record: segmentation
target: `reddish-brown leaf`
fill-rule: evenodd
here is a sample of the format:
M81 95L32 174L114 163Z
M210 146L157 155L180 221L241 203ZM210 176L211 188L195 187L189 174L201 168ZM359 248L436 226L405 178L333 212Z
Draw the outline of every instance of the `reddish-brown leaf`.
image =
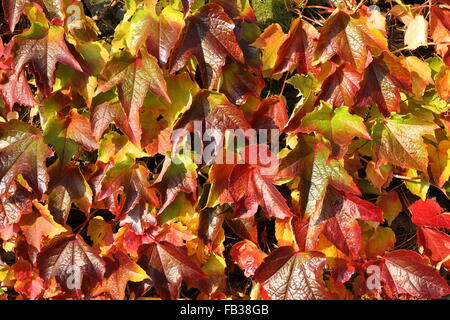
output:
M14 71L17 78L27 64L31 65L36 78L36 83L45 97L50 95L54 81L54 74L56 69L57 63L62 63L80 72L83 72L82 68L69 49L65 40L64 29L61 27L51 26L45 35L29 33L24 33L13 38L15 55L14 58Z
M212 89L216 87L220 72L228 54L238 62L244 63L243 53L233 32L235 26L233 22L224 11L222 7L214 3L209 3L201 8L197 13L188 17L185 29L180 39L176 45L169 60L170 70L173 73L183 68L189 59L193 56L195 56L199 65L201 75L204 88Z
M410 73L403 66L393 54L385 52L379 57L373 58L373 60L366 69L361 87L356 99L357 103L356 106L364 106L372 103L376 103L381 112L387 116L392 112L398 112L400 109L400 90L412 91L412 83Z
M144 246L141 249L141 257L138 262L145 269L152 280L152 284L155 288L162 299L169 299L173 300L178 298L181 284L183 280L192 283L208 278L203 272L188 256L184 248L175 246L165 241Z
M275 250L269 255L255 272L255 277L262 287L261 297L266 299L277 300L324 300L333 299L332 295L328 292L323 281L322 275L323 269L326 263L326 257L322 253L316 252L296 252L290 247L285 246Z
M62 288L67 291L72 290L81 290L82 281L86 276L91 279L90 283L102 280L105 272L105 261L95 253L89 245L87 245L79 235L74 235L67 237L63 237L56 239L38 255L37 262L41 277L48 282L54 277Z
M316 48L318 39L320 34L315 27L299 18L291 21L290 29L286 40L279 49L275 65L272 70L273 74L277 74L290 71L294 68L296 68L298 74L305 74L309 73L318 74L318 68L312 65L314 58L314 52Z

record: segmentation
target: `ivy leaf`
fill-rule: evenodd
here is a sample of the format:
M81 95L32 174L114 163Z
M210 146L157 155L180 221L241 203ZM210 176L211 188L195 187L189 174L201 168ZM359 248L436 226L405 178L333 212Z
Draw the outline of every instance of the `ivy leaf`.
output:
M391 112L398 112L400 109L400 89L411 92L412 88L412 83L410 74L407 69L403 66L393 54L384 52L380 57L376 57L365 70L364 79L361 85L361 88L356 98L357 103L355 107L367 105L371 103L376 103L383 114L389 116Z
M403 209L400 199L397 192L395 190L391 190L391 191L387 193L380 196L377 200L377 204L383 211L383 215L389 226L391 226L393 222Z
M228 64L224 67L222 71L223 81L221 86L220 91L223 92L232 103L238 105L243 105L247 100L250 96L259 97L260 93L263 88L265 84L263 79L250 73L249 70L246 70L234 62Z
M14 49L15 53L14 62L14 71L17 77L22 72L27 64L31 64L34 73L36 77L36 84L46 98L50 95L54 82L55 77L54 75L57 63L62 63L80 72L84 71L69 49L64 38L64 28L60 27L52 26L46 31L42 31L39 27L35 27L35 22L30 29L30 30L14 37Z
M102 186L101 190L97 196L97 201L101 201L110 196L120 192L122 195L120 202L122 213L126 214L138 204L140 200L144 200L151 205L159 207L159 200L150 184L148 177L150 172L142 163L134 163L134 159L128 158L127 161L122 162L109 170L102 182Z
M45 165L46 158L52 155L51 149L46 145L40 131L36 128L24 122L14 120L7 123L0 123L0 157L1 161L0 172L0 194L4 194L17 175L21 174L33 190L40 198L47 189L47 185L49 180Z
M263 99L258 106L251 116L250 122L252 126L255 130L262 129L270 130L274 129L283 130L288 121L288 114L285 101L282 97L278 96L274 96Z
M77 275L81 277L80 284L85 276L89 277L92 281L97 282L103 279L105 271L105 263L102 258L97 255L83 240L79 235L74 235L67 237L62 237L58 238L48 246L44 248L37 258L37 264L41 276L44 280L49 281L54 277L65 291L76 289L82 289L71 287L78 282L74 280Z
M276 217L282 219L289 217L293 215L286 203L286 201L272 183L274 178L271 166L277 161L266 145L254 145L245 148L243 152L247 156L252 156L256 153L259 161L266 162L262 165L261 163L255 164L236 164L229 175L229 192L235 203L236 207L234 212L236 216L242 219L248 218L254 215L257 211L259 204L269 217Z
M300 192L305 195L300 200L300 212L308 222L307 230L299 246L303 247L307 250L315 250L318 240L318 235L321 231L319 224L323 219L322 211L326 194L329 185L340 191L355 195L361 195L361 191L339 161L335 160L329 160L330 151L323 142L314 142L308 151L308 143L299 143L303 147L294 149L280 164L280 177L301 177L299 188Z
M428 165L428 156L426 146L423 140L423 136L427 134L432 135L437 127L436 124L423 121L411 115L402 116L394 115L391 118L382 120L382 124L378 124L373 127L372 135L373 139L373 149L377 157L377 167L382 164L389 163L405 168L409 168L419 170L426 173Z
M415 203L408 207L412 214L412 221L417 225L433 227L450 229L450 213L446 212L442 213L442 209L436 201L429 199L424 200L417 200Z
M105 100L93 106L90 112L90 118L91 128L92 132L96 139L100 139L104 132L109 126L113 122L122 132L126 134L131 141L136 141L137 137L135 137L134 132L129 123L128 118L122 105L116 96L110 96L106 93L104 94L109 96L108 97L104 96Z
M27 299L34 300L38 299L41 295L42 291L44 290L43 281L33 270L33 265L29 262L25 260L18 260L11 268L11 272L13 272L15 279L14 290L19 293L25 296Z
M2 0L2 3L5 16L5 20L8 21L9 29L10 27L10 32L13 33L15 29L15 27L19 20L25 6L25 5L30 3L32 1L28 0Z
M32 194L19 184L17 183L12 183L7 191L0 198L0 229L3 229L16 223L18 223L22 215L30 213L32 209L31 201L32 199Z
M255 277L262 287L261 296L266 299L277 300L324 300L333 299L332 295L328 292L322 279L322 272L326 262L326 257L322 253L316 252L296 252L290 247L285 246L276 249L267 257L255 273Z
M37 105L37 102L29 86L24 72L21 72L17 75L12 75L7 79L5 83L0 82L0 96L4 100L6 104L9 108L9 111L13 109L15 103L31 107Z
M27 4L31 4L36 2L31 0L2 0L3 8L5 19L8 23L11 33L13 33L23 11ZM43 2L48 11L55 13L60 12L62 8L62 0L40 0L37 2Z
M403 62L404 66L408 69L411 74L412 82L412 92L417 96L423 96L424 92L428 84L434 84L432 77L432 71L427 62L423 61L418 58L414 56L407 56Z
M191 106L180 118L174 127L174 132L171 139L174 143L174 149L178 147L180 143L185 137L186 132L193 132L199 134L203 137L204 133L199 131L204 127L205 133L210 134L209 141L206 141L203 150L205 154L204 160L213 160L216 156L223 143L225 133L227 129L234 130L240 129L244 131L251 128L250 125L245 118L242 110L229 102L227 98L222 94L213 91L205 90L200 90L194 98ZM196 126L197 122L201 122L201 127Z
M450 18L450 10L445 8L437 7L432 7L430 10L430 29L432 38L435 43L436 51L443 59L448 66L450 66L450 44L447 43L450 41L450 25L448 22Z
M300 125L301 121L306 114L313 111L317 104L317 96L320 91L320 82L311 74L306 75L295 75L286 82L291 85L299 91L298 97L302 96L300 100L296 105L290 116L287 124L284 129L285 132L296 132L296 131Z
M64 225L66 222L70 212L73 202L88 217L89 215L93 199L93 193L91 188L85 179L79 168L73 165L62 166L57 162L49 168L49 173L51 177L49 185L48 198L48 206L51 213L57 223Z
M196 171L197 167L188 156L181 154L176 154L171 157L166 157L160 174L154 183L155 186L163 196L163 203L159 211L160 215L174 200L179 192L192 193L195 200L196 197L197 189L197 173Z
M447 268L450 264L448 258L450 255L450 236L443 232L433 228L419 227L417 230L418 245L424 247L424 254L428 256L433 261L436 263L442 263L442 261Z
M152 56L148 54L145 50L141 50L139 57L133 57L129 52L123 51L116 54L111 59L106 65L102 75L105 81L100 83L97 89L96 94L108 91L117 85L119 99L127 117L130 127L133 131L133 136L131 140L134 144L139 144L142 132L139 117L139 112L146 96L149 91L158 96L160 96L170 103L171 101L167 93L166 83L161 70L158 65L157 60Z
M105 278L101 284L96 288L94 289L93 294L98 295L104 293L108 294L113 300L124 300L126 288L128 281L140 282L150 278L143 269L137 264L126 254L118 250L113 253L112 258L105 258L106 266Z
M374 231L372 227L369 228L373 231L367 236L365 231L363 235L364 237L363 242L366 255L368 259L377 259L378 256L382 256L386 251L393 249L396 242L396 237L394 232L391 228L378 226Z
M258 248L253 242L246 240L237 243L232 247L230 251L230 255L234 262L243 270L246 277L252 277L257 269L261 264L267 255Z
M169 299L173 300L178 298L180 287L183 280L190 282L195 282L208 278L203 272L189 257L183 248L175 246L168 242L162 241L162 242L146 245L141 248L141 257L138 262L146 271L152 280L152 284L159 294L162 299Z
M336 55L340 57L344 62L348 62L353 69L360 73L364 71L368 62L370 61L369 51L378 52L383 50L387 50L387 40L381 31L372 27L364 16L359 13L353 15L349 15L341 10L337 9L326 21L321 29L315 54L316 60L323 64Z
M267 27L257 40L250 45L262 50L261 65L262 70L264 77L269 77L272 73L276 62L278 57L278 53L281 47L286 39L288 35L285 34L279 24L272 24Z
M171 73L179 71L193 55L195 56L199 65L203 84L205 88L211 89L216 88L221 69L225 63L225 60L228 54L238 62L244 63L243 53L233 32L235 26L233 22L224 11L222 7L214 3L210 3L200 8L197 13L188 17L186 21L186 27L180 39L173 50L169 63Z
M99 146L96 139L93 135L91 129L91 125L89 119L79 114L76 109L71 109L69 115L64 118L59 115L57 115L49 120L45 128L44 135L46 142L52 145L59 157L62 163L66 163L70 161L74 155L78 152L80 147L82 147L88 151L97 150Z
M362 258L362 238L361 229L357 220L372 221L381 223L383 220L382 210L368 201L359 198L350 194L346 194L338 191L330 186L324 199L320 217L318 222L325 220L325 224L323 233L338 249L348 256L356 260Z
M290 29L286 39L279 49L276 61L272 71L274 75L290 71L295 67L298 74L306 74L311 73L316 74L318 71L316 67L312 66L312 63L314 59L314 54L320 34L312 25L304 21L300 18L291 21Z
M166 6L161 12L158 17L153 8L145 7L137 10L130 22L130 42L129 46L131 54L136 55L143 43L146 42L146 47L149 53L158 59L160 65L165 65L168 61L171 51L181 34L184 25L183 14L175 10L170 6Z
M156 219L153 215L149 210L149 206L145 202L141 200L130 211L125 214L121 215L120 220L120 224L121 226L125 225L126 226L138 235L142 235L148 227L154 226L158 225Z
M128 158L135 159L139 158L148 157L149 155L143 151L134 144L130 142L127 136L119 134L119 132L111 131L104 135L100 142L98 152L98 156L97 160L104 163L109 163L118 164L125 161L128 161Z
M360 83L362 79L361 74L355 71L345 63L338 67L333 64L329 75L323 82L321 92L318 99L328 102L336 108L344 105L350 107L354 105L356 96L360 88Z
M35 206L37 210L31 214L24 215L20 222L20 228L24 235L27 242L34 247L40 251L44 242L44 237L51 239L60 234L68 231L67 229L55 222L47 207L39 203L36 203Z
M438 298L450 294L450 288L445 279L441 277L437 271L423 262L421 256L415 252L407 250L397 250L397 251L386 253L383 259L384 264L382 271L382 276L392 290L397 293L406 293L419 298Z
M427 145L428 153L429 153L430 169L436 185L440 188L449 180L450 176L450 141L444 140L439 142L439 143L436 149L433 145Z
M299 132L308 133L316 132L320 133L332 143L332 156L337 159L342 158L346 153L348 149L348 146L355 137L360 137L371 141L371 138L361 117L349 113L349 108L344 106L336 109L333 109L332 105L322 101L320 107L308 114L304 117L298 130Z
M155 112L159 113L158 115L152 115L157 117L161 114L171 127L179 117L181 113L189 109L193 101L193 97L195 97L199 90L198 84L191 79L188 72L183 72L178 74L166 77L168 92L171 102L170 104L164 99L160 97L149 95L148 94L144 102L144 111Z

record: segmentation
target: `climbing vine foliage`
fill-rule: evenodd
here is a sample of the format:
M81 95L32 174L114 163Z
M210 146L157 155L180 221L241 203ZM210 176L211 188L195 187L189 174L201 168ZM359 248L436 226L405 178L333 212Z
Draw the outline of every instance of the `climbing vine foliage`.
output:
M39 0L2 0L0 32L0 299L438 299L450 294L450 204L450 0L434 0L412 5L397 1L330 1L328 5L315 1L283 1L280 16L290 16L289 24L263 20L260 1L238 0L132 0L120 1ZM121 16L111 25L109 15ZM107 9L95 15L92 7Z

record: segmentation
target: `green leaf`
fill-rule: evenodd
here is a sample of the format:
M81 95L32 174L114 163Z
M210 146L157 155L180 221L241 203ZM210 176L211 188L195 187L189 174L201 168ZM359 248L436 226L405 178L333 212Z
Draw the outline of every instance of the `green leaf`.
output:
M320 107L305 116L302 121L299 130L301 132L307 133L316 132L320 133L331 142L333 151L331 155L337 159L342 158L346 153L348 149L348 146L355 137L359 137L371 140L363 121L361 117L349 113L349 108L344 106L333 110L332 105L322 101Z
M409 168L422 171L427 174L428 160L428 155L425 143L423 139L424 134L434 135L434 130L438 128L436 124L427 122L410 115L400 116L394 114L391 118L382 120L373 127L372 135L373 139L372 146L377 158L377 166L388 163L405 168Z

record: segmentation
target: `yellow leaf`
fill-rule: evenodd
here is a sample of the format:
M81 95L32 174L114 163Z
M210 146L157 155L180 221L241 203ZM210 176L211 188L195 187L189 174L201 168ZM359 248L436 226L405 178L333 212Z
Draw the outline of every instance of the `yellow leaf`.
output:
M94 244L94 246L98 246L101 251L102 255L106 254L113 243L113 234L112 227L109 223L105 222L103 218L99 216L95 216L89 223L87 231L87 235L90 237Z
M430 164L432 175L438 187L442 187L449 178L450 176L450 141L445 140L440 142L437 148L432 145L431 144L427 146L428 148Z
M286 39L287 35L283 31L279 24L272 24L266 28L259 38L251 45L257 48L262 49L262 66L264 77L266 77L270 75L276 61L279 49Z
M363 242L365 249L366 254L369 259L375 259L379 256L383 255L385 251L393 249L395 244L396 240L395 234L391 228L385 227L378 227L374 230L371 230L363 232Z
M408 23L407 28L405 34L405 43L409 50L413 50L427 43L428 29L428 23L424 16L420 15L416 15L413 20Z
M427 85L435 83L432 78L431 69L427 63L414 56L409 56L402 60L404 65L408 70L411 73L413 89L413 93L418 96L422 96L424 92Z
M383 214L386 221L387 221L389 226L393 223L392 222L398 215L402 210L402 205L398 196L397 192L393 190L379 197L376 204L379 207L383 210Z
M406 181L405 180L405 184L409 191L420 198L425 201L430 186L429 182L425 179L415 179ZM417 170L413 169L408 169L406 172L406 176L411 178L415 178L419 177Z
M278 242L278 246L290 246L294 248L297 252L299 249L295 239L291 224L292 218L290 218L292 217L281 220L283 219L276 219L275 224L275 235Z

